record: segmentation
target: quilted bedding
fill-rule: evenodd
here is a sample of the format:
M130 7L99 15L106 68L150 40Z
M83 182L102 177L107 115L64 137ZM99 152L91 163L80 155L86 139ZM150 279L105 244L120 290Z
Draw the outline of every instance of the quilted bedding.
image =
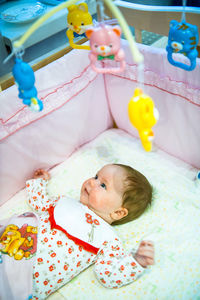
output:
M154 266L150 267L142 277L133 283L116 290L107 289L101 286L94 276L92 266L83 272L48 298L52 300L60 299L81 300L136 299L148 300L181 299L200 299L200 185L194 180L197 170L159 150L149 153L144 152L139 140L134 138L120 129L112 129L104 132L91 142L81 147L64 162L51 170L52 178L49 185L49 191L50 195L66 194L74 198L79 198L80 188L83 181L96 174L97 170L107 163L124 163L136 168L146 176L154 187L154 199L152 207L140 218L127 224L115 227L123 241L126 249L136 248L142 239L152 239L155 244L156 261ZM6 218L14 213L21 213L30 209L26 203L26 192L22 190L0 208L0 219Z

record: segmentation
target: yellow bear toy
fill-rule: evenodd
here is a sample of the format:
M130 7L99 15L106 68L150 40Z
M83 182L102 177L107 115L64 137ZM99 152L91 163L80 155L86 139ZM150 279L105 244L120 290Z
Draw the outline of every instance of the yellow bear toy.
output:
M143 147L146 151L151 151L152 149L152 141L154 138L154 134L152 130L152 128L156 123L159 117L159 115L158 111L154 106L153 100L148 96L144 94L143 93L141 89L137 88L136 88L134 92L134 94L130 101L128 105L128 112L129 118L133 126L138 130L139 134Z
M37 227L29 226L28 227L25 223L20 229L19 227L13 224L9 224L6 228L0 239L0 251L5 254L7 254L17 260L21 260L23 257L28 258L36 252L37 244Z
M92 18L92 17L88 11L88 7L86 3L82 3L78 5L72 5L68 7L68 14L67 19L68 25L68 29L66 33L69 40L69 43L72 48L79 49L90 50L90 47L85 45L78 45L74 43L74 35L79 36L84 34L88 28L89 27L93 25Z
M18 227L16 225L12 224L8 226L7 226L0 240L0 248L2 252L3 253L7 254L10 256L14 256L17 260L22 258L24 253L22 250L19 250L20 246L24 243L25 240L26 239L21 237L21 233L18 231Z

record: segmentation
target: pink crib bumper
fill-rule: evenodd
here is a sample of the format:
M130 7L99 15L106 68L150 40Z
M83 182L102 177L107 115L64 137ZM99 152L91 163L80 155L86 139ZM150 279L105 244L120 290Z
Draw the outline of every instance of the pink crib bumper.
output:
M188 163L197 168L200 168L200 129L199 131L200 118L200 59L197 59L197 66L195 70L190 72L184 70L170 65L166 57L166 53L165 49L160 49L142 45L138 45L140 50L144 56L144 84L143 88L145 93L152 97L160 115L159 120L153 129L155 134L155 143L157 147L174 156ZM134 90L138 85L137 65L133 61L129 48L126 42L124 44L126 55L127 64L126 71L122 74L114 75L107 75L105 81L111 112L118 127L125 130L133 136L138 137L137 131L130 123L127 116L127 107ZM180 54L178 58L182 62L187 63L187 58Z
M99 134L112 126L113 122L108 107L104 86L104 78L96 74L89 66L88 51L75 51L71 52L62 58L35 72L38 94L44 105L43 111L39 112L34 112L30 111L29 107L23 105L21 100L17 97L18 93L16 85L10 88L0 94L0 155L1 159L0 178L0 204L3 203L24 186L27 179L31 178L34 170L41 167L47 169L63 161L81 145L93 139Z
M38 168L49 168L63 161L81 145L93 139L100 133L113 126L113 117L118 127L128 132L132 135L138 137L137 131L133 128L128 119L127 108L128 103L133 94L134 89L138 86L137 77L137 66L133 62L127 42L123 42L123 46L126 53L127 66L125 72L121 74L100 75L95 73L89 66L88 51L74 50L58 60L35 72L38 94L44 104L44 110L38 113L32 112L29 108L24 106L17 96L18 92L16 85L0 93L0 155L1 159L0 178L0 204L2 204L25 185L25 181L31 177L34 170ZM144 92L152 97L160 114L160 118L154 129L156 145L163 150L200 169L200 133L199 129L200 117L200 87L199 83L200 73L200 62L198 58L196 70L189 72L176 68L168 63L165 50L142 45L138 46L144 57ZM180 61L186 58L180 56Z

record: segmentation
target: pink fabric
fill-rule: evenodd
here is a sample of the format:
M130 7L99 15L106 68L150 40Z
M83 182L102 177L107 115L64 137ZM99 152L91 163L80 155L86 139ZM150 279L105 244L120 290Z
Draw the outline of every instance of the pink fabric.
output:
M77 51L74 51L61 59L38 71L35 75L37 79L37 87L40 95L44 100L44 111L37 113L31 112L29 108L22 105L21 100L17 98L17 91L15 86L1 93L0 98L1 125L0 130L1 141L0 148L1 165L0 172L0 204L2 204L25 185L25 181L32 177L33 171L39 167L47 169L63 161L74 151L83 144L93 139L99 134L112 126L112 119L108 107L104 89L104 80L88 67L89 61L87 57L88 53L80 50L80 60L77 60ZM83 53L83 58L81 59L81 53Z
M199 83L200 73L200 59L197 60L197 66L195 70L191 72L184 71L169 64L166 57L166 51L162 49L156 49L148 46L140 45L139 48L144 56L144 92L152 97L160 114L160 119L153 129L155 134L155 144L160 148L170 154L177 157L186 162L200 169L200 133L199 129L200 117L200 87ZM134 136L138 137L137 129L133 128L128 118L127 111L127 107L134 90L138 86L137 77L137 68L133 61L126 43L125 42L126 57L128 64L124 73L117 75L106 75L106 79L107 95L112 115L118 127L126 131ZM181 61L186 59L180 56Z
M44 103L44 110L38 113L31 112L17 96L18 92L16 85L0 93L0 205L25 186L25 181L31 177L34 170L40 167L47 169L63 161L81 145L93 139L100 133L113 126L112 115L118 127L128 132L134 136L138 136L137 132L129 122L127 111L127 105L137 84L137 68L133 61L127 42L123 42L126 53L127 66L124 73L116 75L101 75L94 72L89 65L88 51L74 50L58 60L35 72L38 94ZM166 50L140 45L139 47L145 58L144 92L152 97L160 113L160 119L154 128L155 136L155 142L158 147L200 169L200 133L199 129L200 115L200 88L199 84L200 72L200 62L198 58L196 70L188 72L170 65L166 58ZM186 60L182 55L179 60Z
M6 239L11 232L18 234L18 239L12 242L14 243L9 245L13 248L13 255L3 254L2 252L2 261L0 265L0 299L18 300L25 299L31 299L32 291L32 283L33 285L32 277L33 267L35 260L36 255L30 256L27 260L24 255L22 246L17 249L17 245L13 246L15 241L20 241L21 237L24 238L23 229L29 226L37 227L39 221L37 215L31 212L30 212L19 215L14 215L10 218L5 220L1 220L0 229L0 236L2 236L5 231L7 226L17 226L15 230L10 229L12 230L7 234ZM23 257L20 259L15 259L14 251L18 251L18 250L23 252L20 255ZM3 247L6 245L1 241L0 245ZM37 241L35 237L36 246L37 245ZM36 252L36 248L34 252ZM27 234L30 235L30 233Z

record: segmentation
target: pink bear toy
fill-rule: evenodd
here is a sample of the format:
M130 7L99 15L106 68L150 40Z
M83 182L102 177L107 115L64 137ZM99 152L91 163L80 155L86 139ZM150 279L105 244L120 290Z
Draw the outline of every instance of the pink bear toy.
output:
M122 72L125 68L126 63L125 58L124 50L120 49L121 39L121 27L117 26L102 25L99 27L86 30L86 35L90 41L90 45L91 51L89 56L93 70L99 73L117 73ZM110 59L115 61L120 62L120 66L116 68L97 68L95 64L98 60L103 60L105 59Z

